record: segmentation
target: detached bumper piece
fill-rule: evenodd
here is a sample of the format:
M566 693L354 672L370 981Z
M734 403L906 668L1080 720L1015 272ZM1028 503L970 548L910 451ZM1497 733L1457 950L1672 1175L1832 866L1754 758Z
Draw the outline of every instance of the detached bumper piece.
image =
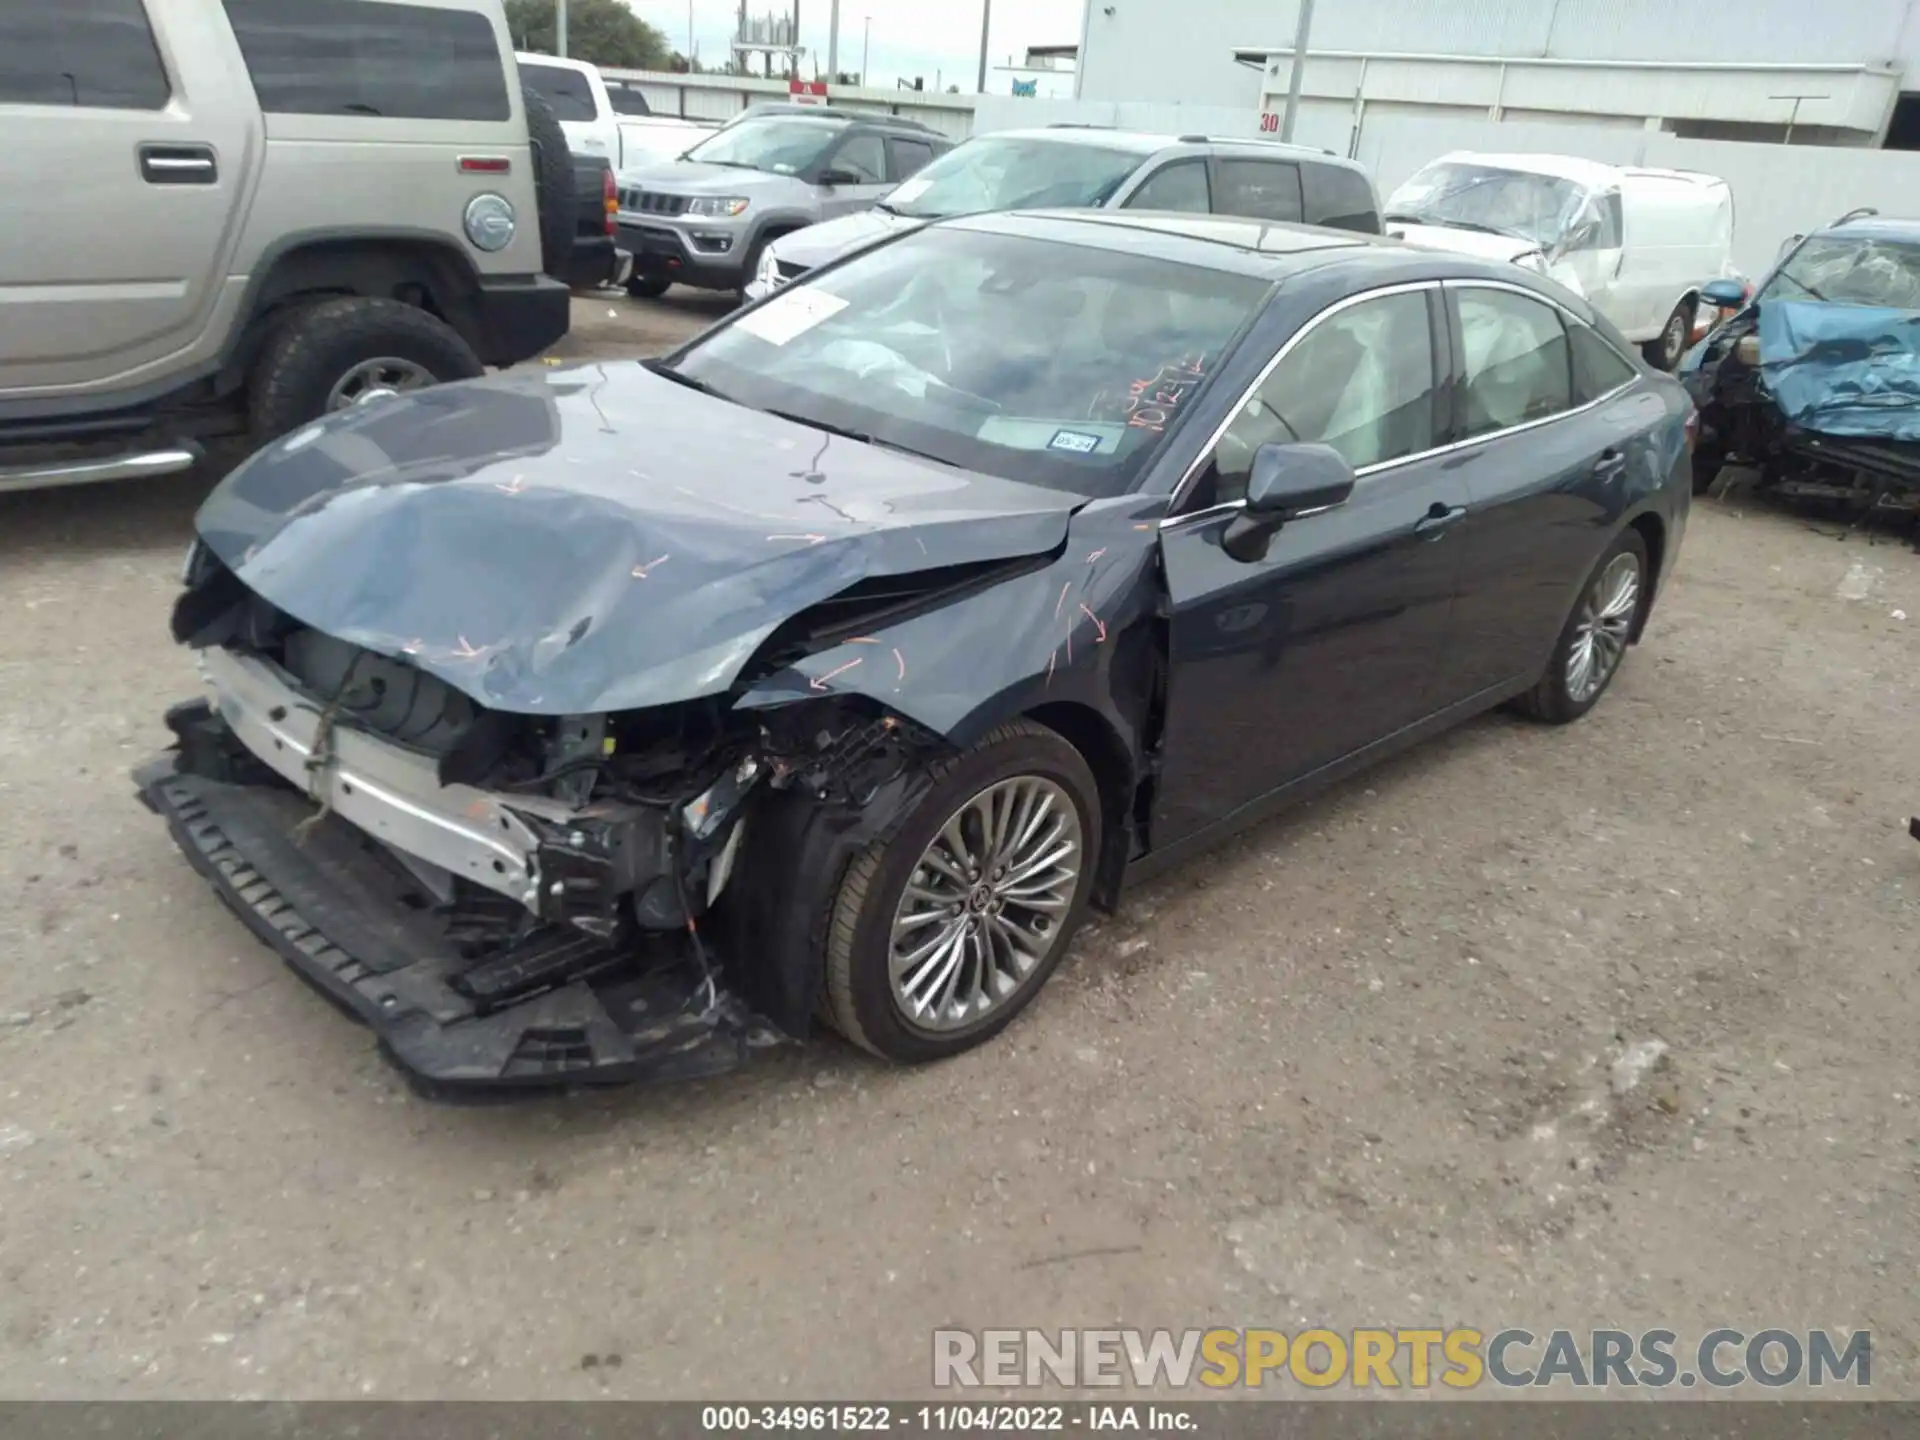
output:
M229 907L300 975L374 1030L384 1052L428 1094L703 1078L735 1068L770 1034L737 999L706 981L683 940L663 937L637 953L631 941L617 949L570 927L545 925L515 946L475 959L461 953L457 933L388 854L339 817L329 816L296 833L317 811L305 797L277 784L229 784L184 770L172 751L135 774L144 801L167 821L176 843Z

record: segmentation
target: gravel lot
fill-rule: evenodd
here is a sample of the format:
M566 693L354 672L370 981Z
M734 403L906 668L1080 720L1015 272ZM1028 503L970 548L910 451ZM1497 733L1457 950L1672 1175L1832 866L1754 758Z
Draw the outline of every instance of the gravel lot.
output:
M356 1028L296 980L222 908L132 796L125 771L164 742L161 709L194 685L163 624L203 479L0 498L0 1142L0 1394L175 1397L898 1396L925 1392L936 1325L1466 1325L1873 1328L1875 1394L1920 1395L1916 936L1920 938L1920 848L1902 830L1920 800L1914 629L1920 626L1920 556L1770 512L1698 505L1675 583L1611 694L1585 723L1554 731L1491 716L1150 887L1084 938L1035 1008L994 1045L934 1069L891 1072L833 1041L768 1054L745 1073L698 1086L460 1109L415 1100ZM644 353L725 308L679 291L662 303L580 302L569 354ZM1656 1038L1671 1049L1622 1096L1611 1081L1622 1046Z

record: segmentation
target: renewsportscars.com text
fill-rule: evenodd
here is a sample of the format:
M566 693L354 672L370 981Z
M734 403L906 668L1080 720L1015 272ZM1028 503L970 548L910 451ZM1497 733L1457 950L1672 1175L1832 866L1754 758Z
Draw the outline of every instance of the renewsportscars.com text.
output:
M1715 1328L1687 1343L1673 1330L1480 1330L1460 1327L1327 1329L1103 1330L938 1330L933 1335L933 1385L939 1389L1132 1386L1143 1389L1306 1387L1372 1389L1572 1388L1693 1388L1870 1386L1872 1347L1870 1331Z

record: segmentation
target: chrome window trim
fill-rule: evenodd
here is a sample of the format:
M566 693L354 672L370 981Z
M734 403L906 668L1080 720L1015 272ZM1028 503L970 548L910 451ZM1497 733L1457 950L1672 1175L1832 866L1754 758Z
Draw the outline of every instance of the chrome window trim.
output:
M1497 280L1435 279L1387 286L1343 298L1317 314L1288 340L1241 394L1175 488L1168 507L1175 510L1213 454L1225 431L1291 350L1324 320L1355 304L1395 294L1429 290L1482 289L1505 290L1543 303L1561 314L1564 320L1594 328L1559 301L1521 285ZM1632 378L1587 402L1546 416L1355 470L1356 482L1404 466L1500 439L1578 415L1610 401L1642 379L1635 364ZM1168 515L1158 523L1161 531L1246 508L1242 499L1220 503L1186 515ZM1617 354L1621 353L1595 329L1594 333Z

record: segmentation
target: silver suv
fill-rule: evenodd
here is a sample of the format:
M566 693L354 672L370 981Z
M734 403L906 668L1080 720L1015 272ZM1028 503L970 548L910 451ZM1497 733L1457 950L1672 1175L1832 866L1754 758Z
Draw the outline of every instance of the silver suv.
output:
M1363 167L1328 152L1270 141L1152 134L1078 125L992 132L965 142L895 189L871 209L784 238L765 249L745 294L748 301L762 298L793 278L906 229L957 214L996 210L1050 208L1127 208L1234 215L1381 233L1380 206L1373 186Z
M920 123L884 115L822 107L772 106L738 118L673 161L625 171L618 177L620 244L634 255L629 292L650 299L677 283L708 289L744 291L769 244L806 226L861 212L951 148L951 140Z
M472 375L537 354L567 332L565 273L576 209L565 139L544 103L523 97L500 0L67 0L7 7L0 95L0 329L0 489L168 473L194 464L206 442L231 437L262 443L363 397Z

